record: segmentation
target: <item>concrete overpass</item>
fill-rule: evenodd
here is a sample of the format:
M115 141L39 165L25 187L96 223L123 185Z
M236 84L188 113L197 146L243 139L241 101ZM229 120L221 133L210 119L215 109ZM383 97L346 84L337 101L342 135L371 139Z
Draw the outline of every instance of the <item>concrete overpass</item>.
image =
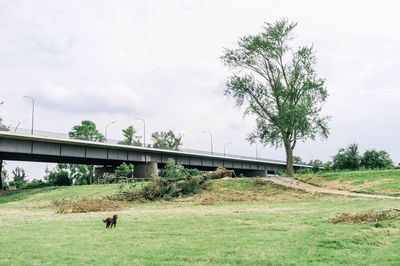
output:
M234 170L238 174L243 174L246 176L265 176L270 173L272 174L279 170L285 171L286 167L286 162L282 161L265 159L259 159L248 157L231 155L211 154L199 151L177 151L134 146L87 141L63 138L59 136L53 137L24 134L0 131L0 160L32 161L39 162L68 163L102 165L112 170L123 162L135 164L134 176L143 178L157 170L157 167L163 167L169 158L174 159L177 163L189 168L197 168L203 170L213 170L219 166ZM295 168L310 167L307 165L295 165Z

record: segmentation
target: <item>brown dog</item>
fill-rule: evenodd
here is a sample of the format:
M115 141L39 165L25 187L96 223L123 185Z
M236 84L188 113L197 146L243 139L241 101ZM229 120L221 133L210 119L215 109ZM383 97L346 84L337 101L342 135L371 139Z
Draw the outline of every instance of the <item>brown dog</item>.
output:
M118 216L116 215L111 216L113 217L108 217L102 221L105 223L106 223L106 228L110 228L111 229L114 225L114 229L116 227L117 221Z

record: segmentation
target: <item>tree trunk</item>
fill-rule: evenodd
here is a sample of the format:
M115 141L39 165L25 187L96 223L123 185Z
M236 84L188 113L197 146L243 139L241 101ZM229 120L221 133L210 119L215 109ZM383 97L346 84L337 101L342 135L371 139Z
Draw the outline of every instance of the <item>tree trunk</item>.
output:
M286 156L287 170L287 175L292 177L293 176L294 176L293 159L293 151L290 145L289 143L289 145L285 145Z
M3 172L3 160L0 160L0 189L4 188L3 187L2 170Z

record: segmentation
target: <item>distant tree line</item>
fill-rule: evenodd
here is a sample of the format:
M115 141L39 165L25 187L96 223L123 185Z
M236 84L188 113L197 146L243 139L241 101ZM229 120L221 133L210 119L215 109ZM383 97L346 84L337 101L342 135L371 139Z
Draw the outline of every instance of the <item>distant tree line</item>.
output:
M387 169L394 168L395 165L387 151L373 149L367 150L361 155L357 144L354 143L349 145L345 148L340 148L336 154L332 157L332 161L324 162L318 159L309 161L309 165L313 166L313 170L314 172L322 170L326 171L347 170L374 169ZM302 163L301 157L295 156L297 163Z

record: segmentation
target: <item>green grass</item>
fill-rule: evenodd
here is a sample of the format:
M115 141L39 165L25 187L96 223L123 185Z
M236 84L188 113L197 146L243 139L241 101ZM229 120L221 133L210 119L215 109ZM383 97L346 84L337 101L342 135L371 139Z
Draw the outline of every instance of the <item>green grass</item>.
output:
M334 188L337 188L359 192L374 194L390 195L395 196L400 196L400 169L391 169L387 170L370 170L350 171L328 172L323 172L312 174L297 175L296 178L305 182L319 186L324 187L330 186Z
M47 192L51 190L55 189L55 187L42 187L44 188L28 189L19 190L11 191L5 191L1 194L0 199L0 204L5 203L22 200L29 197L29 196L40 193Z
M330 218L341 212L356 212L373 209L381 209L400 205L400 200L375 200L319 196L282 200L219 202L213 205L195 205L191 202L169 201L162 201L140 204L132 204L128 209L116 212L120 218L116 229L110 230L105 229L101 219L114 213L55 214L55 209L34 207L53 199L64 197L96 197L114 193L119 188L113 184L104 186L79 186L63 188L35 194L18 201L0 204L0 247L1 265L338 265L398 265L400 261L398 250L400 246L400 221L396 220L362 225L354 224L333 224L329 222ZM253 179L212 181L209 190L203 192L203 197L216 192L226 194L266 193L270 197L289 194L303 195L306 193L278 187L269 183L262 185L255 185Z

